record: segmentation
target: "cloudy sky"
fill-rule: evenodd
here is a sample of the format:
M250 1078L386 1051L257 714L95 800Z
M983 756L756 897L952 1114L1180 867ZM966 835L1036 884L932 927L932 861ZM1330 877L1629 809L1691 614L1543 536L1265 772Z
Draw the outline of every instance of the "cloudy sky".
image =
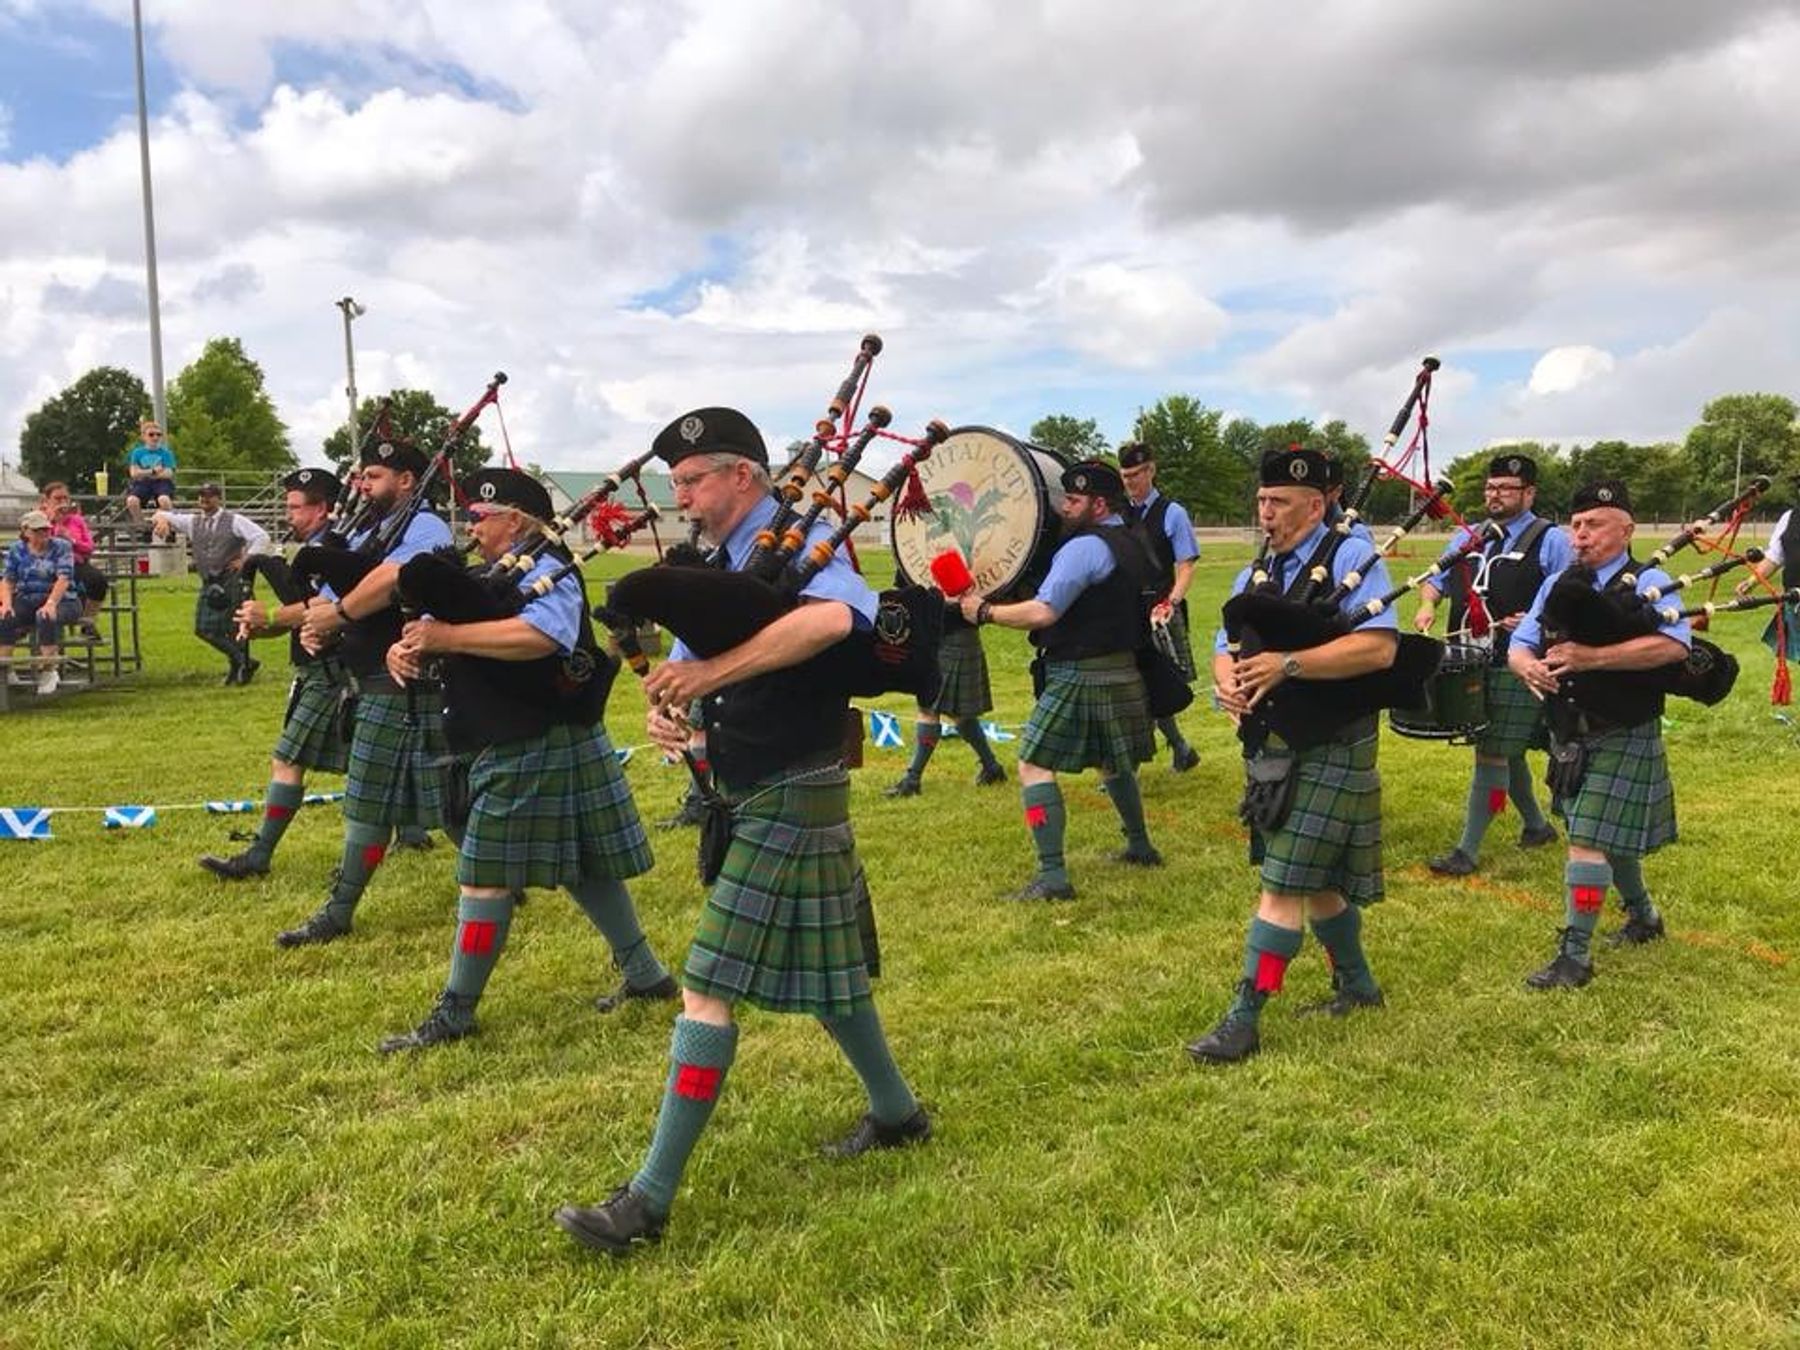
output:
M719 0L289 0L144 0L166 365L171 377L212 335L238 335L262 365L303 460L344 413L340 295L369 306L355 327L360 388L423 385L460 409L504 368L506 423L519 457L562 468L610 468L690 405L733 402L781 441L810 428L866 330L887 339L871 390L909 428L933 416L1022 430L1047 411L1094 417L1117 440L1139 406L1176 391L1261 420L1341 416L1376 440L1427 351L1444 358L1432 412L1438 459L1503 439L1679 438L1716 393L1800 387L1800 0L1356 0L1006 0ZM28 411L95 363L149 372L129 0L0 0L0 455L12 458Z

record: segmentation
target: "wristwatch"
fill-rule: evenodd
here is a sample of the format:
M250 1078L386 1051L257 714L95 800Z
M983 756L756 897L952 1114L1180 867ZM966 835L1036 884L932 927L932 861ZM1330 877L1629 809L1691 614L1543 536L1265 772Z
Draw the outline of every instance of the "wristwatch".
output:
M1297 654L1289 653L1283 656L1281 667L1283 675L1288 678L1297 678L1301 676L1301 666Z
M340 619L347 624L355 622L348 614L344 606L342 598L333 600L333 608Z

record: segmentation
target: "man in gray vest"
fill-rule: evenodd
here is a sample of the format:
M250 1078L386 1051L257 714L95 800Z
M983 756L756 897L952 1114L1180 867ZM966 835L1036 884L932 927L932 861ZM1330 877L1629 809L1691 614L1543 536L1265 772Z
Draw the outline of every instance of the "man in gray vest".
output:
M195 566L201 582L195 610L194 631L200 639L222 652L230 662L225 685L247 684L261 664L250 656L248 641L240 637L235 612L246 596L241 573L246 556L271 551L271 540L264 529L248 518L222 508L222 491L217 483L207 482L198 489L198 511L191 513L158 511L153 518L153 532L165 538L171 531L189 538Z

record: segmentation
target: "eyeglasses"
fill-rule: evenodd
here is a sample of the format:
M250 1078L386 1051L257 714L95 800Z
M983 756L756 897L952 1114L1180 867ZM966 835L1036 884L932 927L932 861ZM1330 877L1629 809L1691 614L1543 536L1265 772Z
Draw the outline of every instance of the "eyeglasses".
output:
M144 432L144 439L160 439L164 433L152 431L150 432Z
M1484 493L1499 495L1518 493L1522 493L1525 485L1521 484L1497 484L1489 483L1484 486Z
M715 465L697 473L684 475L672 475L670 480L673 488L678 491L692 490L701 481L710 476L734 467L736 465Z

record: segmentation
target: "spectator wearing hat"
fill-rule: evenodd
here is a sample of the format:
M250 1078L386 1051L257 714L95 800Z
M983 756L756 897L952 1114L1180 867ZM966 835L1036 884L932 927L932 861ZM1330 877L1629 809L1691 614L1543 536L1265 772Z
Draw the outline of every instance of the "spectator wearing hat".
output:
M997 605L971 591L961 599L964 616L976 624L992 623L1028 632L1037 653L1033 677L1040 690L1020 741L1019 774L1025 820L1037 855L1037 871L1014 898L1025 900L1067 900L1076 897L1064 855L1065 805L1056 775L1096 767L1121 823L1126 845L1114 860L1140 866L1160 866L1163 860L1148 836L1135 768L1155 755L1147 698L1135 655L1146 639L1143 596L1155 587L1156 562L1141 531L1126 527L1126 486L1115 463L1085 459L1062 473L1064 537L1034 598Z
M1269 998L1281 990L1287 968L1301 948L1307 923L1331 960L1333 995L1299 1010L1338 1017L1384 1002L1361 941L1362 909L1383 898L1378 719L1372 712L1341 720L1328 739L1307 749L1289 749L1266 719L1262 704L1272 696L1309 703L1326 682L1356 678L1391 667L1398 647L1397 623L1386 609L1354 630L1301 650L1234 655L1222 626L1214 637L1214 700L1237 722L1247 757L1247 781L1284 805L1260 822L1260 896L1246 938L1241 978L1223 1019L1186 1049L1200 1063L1223 1064L1244 1060L1260 1049L1260 1017ZM1259 468L1258 518L1269 543L1267 593L1294 598L1298 589L1314 590L1311 567L1330 537L1330 590L1356 572L1362 578L1339 603L1345 615L1390 590L1385 566L1374 546L1353 535L1336 535L1326 526L1326 458L1315 450L1294 447L1265 455ZM1252 587L1253 569L1246 566L1233 583L1234 597Z
M389 672L402 684L442 661L449 751L467 766L467 814L460 830L457 876L460 890L448 980L433 1010L414 1030L382 1041L383 1053L423 1048L474 1034L476 1007L505 945L518 896L528 888L564 887L608 942L624 983L596 1001L603 1013L635 1000L676 998L678 990L642 931L625 882L654 865L649 843L601 717L615 666L596 644L581 574L569 572L510 617L456 619L456 589L469 586L460 563L425 557L402 568L401 586L428 614L409 623L387 653ZM543 539L553 512L549 494L534 478L516 469L493 467L464 479L475 546L489 564ZM518 583L522 587L557 573L571 558L564 548L548 543ZM441 607L431 602L433 584L450 590Z
M140 424L140 437L128 453L127 462L128 485L125 503L129 515L134 524L140 521L146 505L164 511L172 511L176 458L161 426L153 420L145 419Z
M91 634L96 633L91 620L110 588L107 576L90 562L96 546L89 525L65 482L52 480L41 487L39 508L51 519L53 536L68 541L73 551L75 588L83 602L84 628Z
M268 874L274 854L302 802L307 770L342 774L347 767L348 745L343 723L349 684L340 662L329 652L316 655L303 648L299 636L309 592L271 555L260 555L251 566L262 572L276 598L273 605L252 597L243 600L233 617L238 632L257 638L287 634L294 678L271 763L271 775L258 832L247 848L231 856L202 855L199 865L224 880L238 880ZM303 545L323 543L329 533L340 481L326 469L304 468L283 477L284 506L290 534Z
M250 656L248 641L240 636L235 614L245 597L243 570L246 557L271 551L272 545L266 530L248 517L223 508L222 489L217 483L206 482L197 489L198 511L192 512L156 511L151 529L162 538L174 533L188 537L201 584L194 612L194 634L226 656L229 663L224 685L247 685L261 665Z
M1524 981L1533 989L1580 988L1592 979L1591 945L1609 887L1618 891L1627 918L1606 944L1614 949L1653 942L1664 935L1664 921L1648 893L1641 866L1644 856L1677 838L1674 798L1661 732L1664 695L1653 688L1644 673L1685 659L1693 641L1688 621L1661 622L1655 630L1608 645L1575 642L1562 627L1559 589L1605 591L1631 566L1637 593L1669 587L1671 578L1658 568L1637 568L1628 553L1634 525L1629 489L1617 479L1600 479L1579 488L1571 500L1572 565L1546 580L1513 634L1508 653L1510 667L1546 704L1551 734L1552 809L1563 818L1568 844L1565 878L1565 919L1553 960Z
M1473 587L1489 620L1491 663L1484 675L1487 724L1475 744L1475 762L1461 838L1452 850L1429 860L1430 870L1440 875L1463 876L1477 871L1480 846L1490 824L1511 798L1523 821L1519 845L1528 849L1554 843L1557 836L1537 803L1526 750L1548 748L1543 704L1510 669L1506 659L1511 637L1546 579L1568 566L1574 556L1568 532L1534 513L1538 467L1530 456L1510 451L1492 459L1483 489L1488 521L1500 531L1465 562L1424 582L1414 623L1420 633L1431 631L1439 599L1447 593L1454 599L1448 625L1451 639L1466 635L1469 587ZM1466 525L1454 536L1452 547L1471 545L1476 531Z
M1143 531L1157 564L1155 584L1160 598L1150 614L1151 623L1165 629L1175 665L1185 681L1191 685L1196 675L1185 599L1192 582L1199 550L1192 522L1184 506L1161 493L1155 486L1157 467L1150 446L1133 441L1119 448L1120 473L1129 499L1129 518ZM1198 765L1199 756L1185 738L1174 714L1157 719L1155 724L1171 748L1173 771L1184 774Z
M400 687L387 668L386 655L402 628L396 585L400 566L420 554L453 548L449 526L423 503L396 538L388 538L387 523L412 500L429 465L425 455L404 440L370 441L363 449L359 487L373 520L345 541L348 551L372 563L342 596L328 585L308 601L300 630L302 647L316 655L333 654L356 689L343 807L344 845L326 900L301 924L276 934L276 944L286 948L330 942L349 934L360 899L395 840L395 830L413 826L431 830L444 825L443 764L445 753L441 690L429 679L415 679Z
M45 512L36 509L26 512L20 522L21 537L9 547L0 571L0 664L9 665L13 647L24 632L34 632L37 652L36 692L47 695L56 691L60 681L58 660L62 625L79 620L81 605L73 589L74 553L68 541L53 536L51 519Z
M690 728L678 711L700 698L710 757L720 788L732 806L731 840L702 913L683 973L683 1009L672 1035L670 1071L650 1148L638 1173L597 1206L563 1206L554 1217L564 1232L591 1249L618 1256L660 1237L688 1159L722 1092L738 1043L735 1007L745 1000L770 1011L815 1016L849 1061L868 1095L868 1111L848 1136L825 1149L837 1159L923 1142L932 1123L894 1062L874 1004L870 982L877 962L874 927L848 816L849 780L841 758L848 694L833 688L831 648L874 625L877 597L839 553L803 589L801 603L746 641L708 660L695 660L680 642L647 682L649 735L672 755L687 747ZM653 447L670 468L677 503L734 571L742 571L775 512L764 443L753 423L734 409L712 407L684 414L659 433ZM830 534L822 524L810 537L816 543Z

